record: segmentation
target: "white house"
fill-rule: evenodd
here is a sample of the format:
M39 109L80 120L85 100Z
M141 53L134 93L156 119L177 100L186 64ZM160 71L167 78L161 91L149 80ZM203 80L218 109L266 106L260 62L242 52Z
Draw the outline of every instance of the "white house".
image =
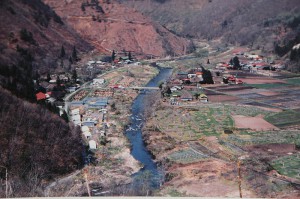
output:
M181 90L182 88L178 86L174 86L170 89L172 93L173 92L174 92L178 90Z
M70 113L72 116L75 115L79 115L80 111L80 109L78 108L74 109L73 108L70 112Z
M88 131L84 132L83 131L83 135L87 138L85 139L89 139L91 137L91 133Z
M106 79L95 78L94 80L93 78L93 83L91 84L96 85L100 85L104 84L105 80Z
M90 131L88 127L86 126L82 126L81 128L82 132L85 132Z
M90 140L89 143L89 149L92 150L97 149L97 145L95 141L94 140Z

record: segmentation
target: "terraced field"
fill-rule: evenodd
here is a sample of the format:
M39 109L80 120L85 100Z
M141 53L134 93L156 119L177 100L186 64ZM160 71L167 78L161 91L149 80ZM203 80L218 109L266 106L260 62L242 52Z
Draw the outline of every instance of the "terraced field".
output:
M300 156L299 154L295 154L293 155L285 156L277 159L271 162L271 164L280 174L300 180Z
M300 122L300 112L292 110L287 110L282 112L268 115L265 119L269 122L278 127L282 127L290 125L299 124Z

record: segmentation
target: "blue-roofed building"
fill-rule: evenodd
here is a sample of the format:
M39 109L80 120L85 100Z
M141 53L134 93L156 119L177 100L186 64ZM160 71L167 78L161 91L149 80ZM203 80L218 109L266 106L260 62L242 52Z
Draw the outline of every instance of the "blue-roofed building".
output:
M101 109L106 107L108 103L108 98L101 98L99 99L95 100L97 101L92 101L88 102L88 107L91 108Z

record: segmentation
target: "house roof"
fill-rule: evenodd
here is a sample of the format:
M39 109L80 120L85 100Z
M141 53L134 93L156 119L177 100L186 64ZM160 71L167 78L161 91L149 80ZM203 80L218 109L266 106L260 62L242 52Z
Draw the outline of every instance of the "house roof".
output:
M177 75L188 75L188 73L186 72L178 72Z
M208 97L204 94L200 94L200 98L206 98Z
M189 92L185 91L183 91L181 97L181 99L192 99L193 98L191 94Z
M97 145L95 141L94 140L90 140L89 143L89 148L92 149L96 149L97 147Z
M36 94L36 97L37 101L41 100L46 99L46 95L44 93L40 92Z

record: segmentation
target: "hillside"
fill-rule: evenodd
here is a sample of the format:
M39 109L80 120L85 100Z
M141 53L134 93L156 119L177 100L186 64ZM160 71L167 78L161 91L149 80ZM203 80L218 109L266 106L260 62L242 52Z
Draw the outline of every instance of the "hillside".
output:
M81 167L82 161L82 146L80 133L80 129L67 124L63 119L47 110L39 105L26 102L14 96L9 92L0 87L0 123L1 127L0 136L1 136L0 143L1 148L0 153L0 165L8 169L9 188L8 189L9 193L8 197L24 197L43 196L42 189L46 183L59 175L65 174ZM5 169L1 168L0 173L1 180L0 193L1 198L5 198L5 186L3 186L5 177Z
M145 16L133 9L120 4L113 0L108 1L106 0L94 0L90 1L80 0L58 1L52 0L42 0L47 4L51 6L61 17L65 21L69 24L85 39L95 46L100 51L110 53L114 50L119 51L132 51L136 55L156 56L177 55L181 55L187 52L191 49L191 43L186 39L178 37L157 23L153 23L151 19Z
M69 56L74 45L79 52L85 52L92 49L91 45L81 39L79 35L75 33L75 31L62 21L61 18L46 5L39 0L21 1L23 0L2 0L0 3L0 19L1 23L0 30L0 65L7 65L18 64L19 53L17 51L17 47L22 48L29 52L34 59L33 62L33 70L38 70L42 73L51 69L55 69L58 65L58 58L62 44L65 48L66 52Z
M293 40L299 32L300 17L299 13L300 9L300 5L298 0L266 0L262 1L256 0L225 0L227 1L219 0L150 0L144 1L120 0L123 4L136 9L163 25L168 29L177 33L183 36L205 39L215 39L222 38L223 42L241 45L248 45L255 48L263 48L269 51L274 50L274 43L281 45L287 44L287 40Z

